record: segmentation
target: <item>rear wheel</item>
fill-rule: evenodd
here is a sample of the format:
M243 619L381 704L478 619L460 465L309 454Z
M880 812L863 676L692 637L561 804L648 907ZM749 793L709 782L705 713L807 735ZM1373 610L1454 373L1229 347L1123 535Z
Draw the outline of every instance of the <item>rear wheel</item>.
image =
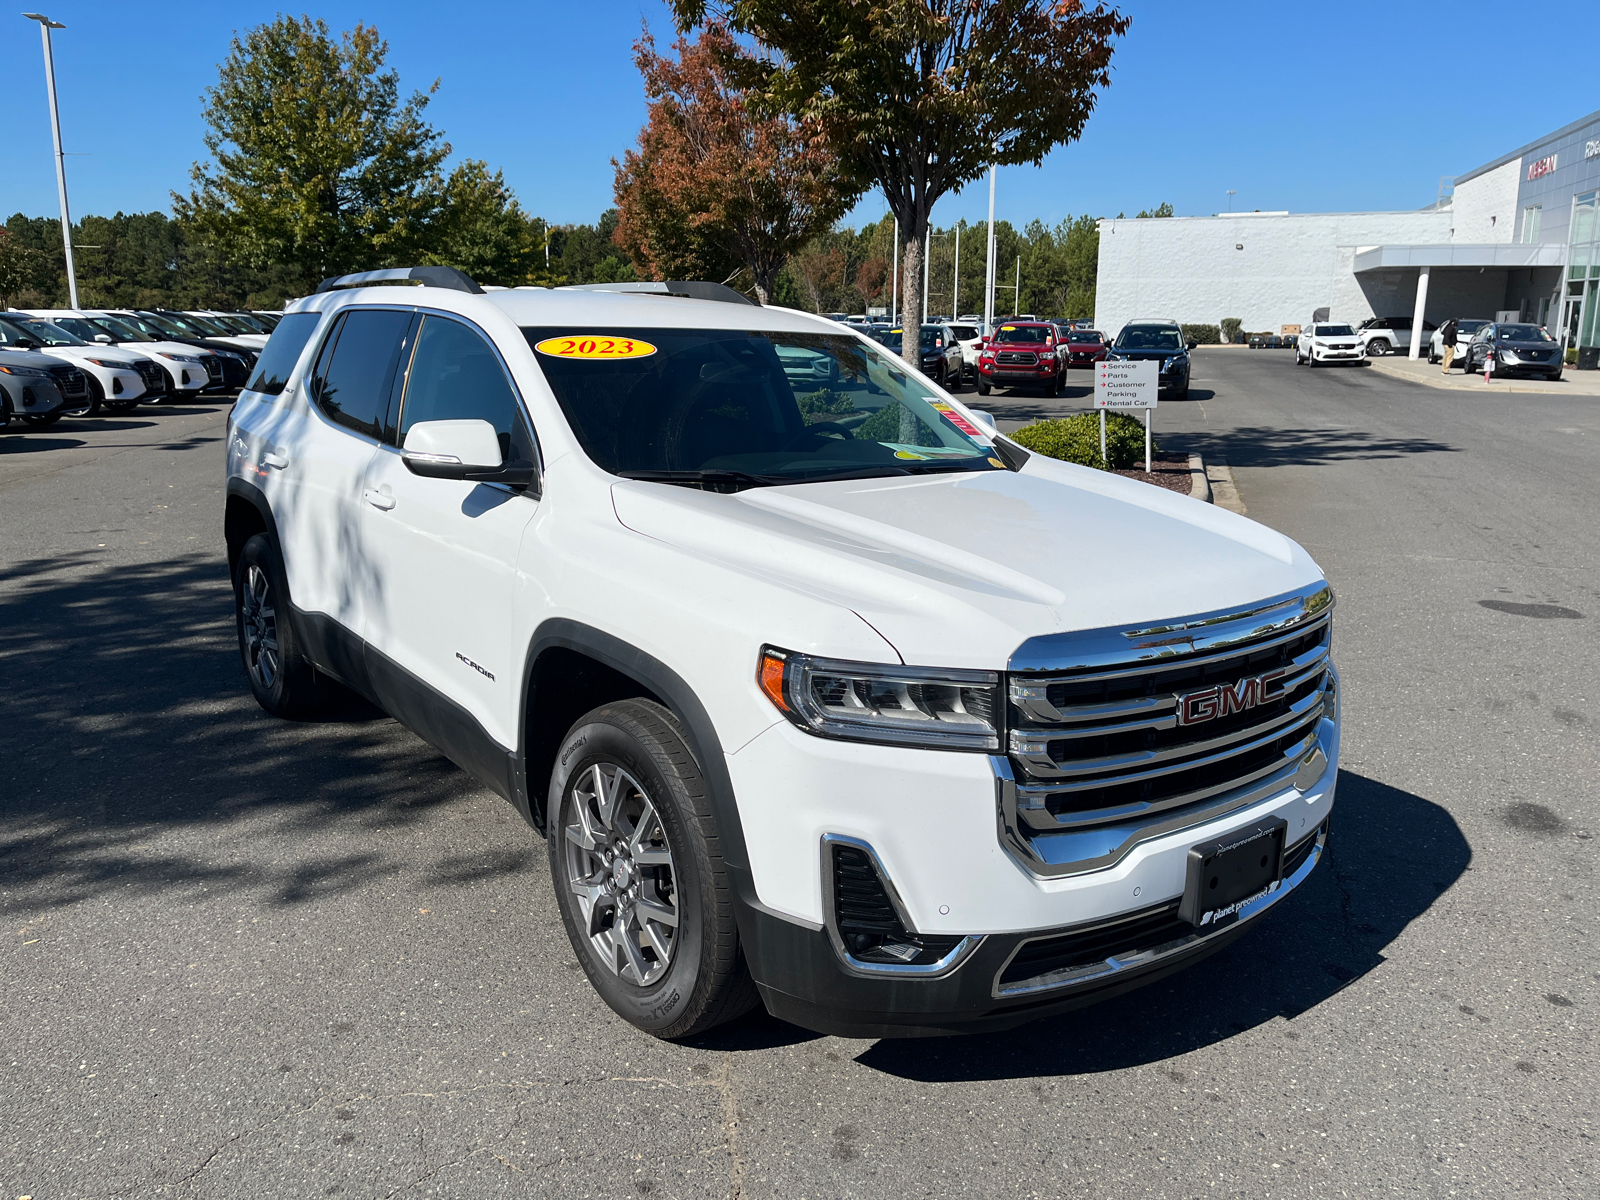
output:
M1390 342L1382 338L1372 339L1368 346L1368 353L1373 356L1380 357L1388 355L1392 352L1392 347Z
M676 717L663 706L640 700L624 700L590 711L569 731L557 759L549 790L552 808L546 841L558 905L572 946L591 984L612 1009L641 1030L662 1038L685 1038L737 1017L759 1003L739 945L731 882L722 855L707 788Z

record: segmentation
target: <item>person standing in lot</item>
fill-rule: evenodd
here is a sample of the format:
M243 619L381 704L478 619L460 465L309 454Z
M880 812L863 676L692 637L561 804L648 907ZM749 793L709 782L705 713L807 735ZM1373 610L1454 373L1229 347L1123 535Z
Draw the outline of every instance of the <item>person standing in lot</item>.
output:
M1439 329L1442 353L1443 373L1448 374L1456 352L1458 328L1455 318L1449 318Z

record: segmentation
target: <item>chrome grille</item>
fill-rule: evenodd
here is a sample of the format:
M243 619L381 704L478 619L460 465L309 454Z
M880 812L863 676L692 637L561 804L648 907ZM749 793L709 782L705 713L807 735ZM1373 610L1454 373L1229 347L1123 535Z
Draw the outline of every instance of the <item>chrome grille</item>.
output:
M996 355L996 362L1000 365L1036 365L1040 360L1037 354L1031 352L1011 351L999 351Z
M1003 828L1010 842L1049 874L1098 869L1115 861L1138 841L1208 820L1289 786L1319 748L1324 721L1334 718L1334 680L1330 660L1332 595L1325 584L1242 611L1223 612L1152 627L1096 630L1033 640L1019 651L1009 677L1008 750L1012 775L1004 798Z
M221 381L223 374L222 360L216 354L206 354L203 360L208 378L213 383Z

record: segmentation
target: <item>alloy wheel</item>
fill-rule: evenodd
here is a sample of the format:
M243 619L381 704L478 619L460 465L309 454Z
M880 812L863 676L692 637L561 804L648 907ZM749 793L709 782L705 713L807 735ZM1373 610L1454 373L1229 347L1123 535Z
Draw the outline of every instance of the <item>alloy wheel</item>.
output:
M563 830L567 883L578 904L582 926L600 963L622 979L642 987L654 983L666 972L676 946L679 924L676 879L671 848L661 818L648 794L633 776L615 763L597 763L586 768L572 787L568 822Z
M275 610L268 577L258 565L253 563L247 567L241 591L241 611L244 648L247 669L262 691L270 692L278 679L280 668L280 657Z

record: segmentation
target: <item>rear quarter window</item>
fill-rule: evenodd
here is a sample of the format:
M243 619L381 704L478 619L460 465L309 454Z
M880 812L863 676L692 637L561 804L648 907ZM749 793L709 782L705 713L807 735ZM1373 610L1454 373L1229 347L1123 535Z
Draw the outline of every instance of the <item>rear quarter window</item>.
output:
M272 333L258 360L255 371L246 385L246 390L269 395L281 395L304 348L320 322L322 314L313 312L287 314L279 323Z

